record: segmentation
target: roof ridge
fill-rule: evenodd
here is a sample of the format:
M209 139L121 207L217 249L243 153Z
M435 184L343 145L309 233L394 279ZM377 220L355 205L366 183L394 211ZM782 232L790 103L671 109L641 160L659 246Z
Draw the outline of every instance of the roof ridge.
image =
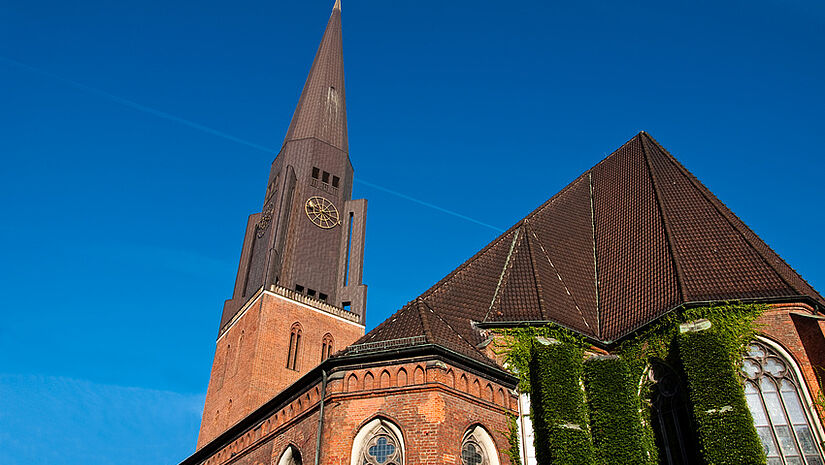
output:
M450 329L454 334L458 336L460 340L467 344L470 347L477 353L486 358L490 360L486 355L473 344L469 341L447 321L437 312L429 304L429 303L422 299L421 301L432 314L440 321Z
M528 256L532 272L532 276L536 290L539 308L539 312L543 320L547 320L547 316L545 312L545 306L543 294L543 291L540 280L538 278L538 272L533 254L533 250L529 236L528 237L527 242ZM535 232L532 231L532 227L529 226L529 222L525 219L525 223L530 232L535 236Z
M601 338L601 315L599 287L600 283L599 279L598 252L597 254L596 231L595 206L595 199L592 176L592 170L588 174L589 194L590 214L591 220L590 224L591 228L591 237L593 254L595 303L596 317L597 321L596 322L597 328L596 333L597 337Z
M560 190L506 230L480 250L465 261L429 288L418 296L422 298L426 298L436 293L448 282L465 270L467 267L519 227L523 221L535 216L559 198L565 193L570 190L587 175L605 162L622 148L629 144L641 134L645 133L642 131L634 136L619 147L592 167L582 173L567 184Z
M520 233L523 227L524 220L519 221L519 227L514 232L514 236L509 251L502 268L494 294L484 318L482 321L487 321L488 318L496 303L500 301L502 288L505 286L509 279L510 272L512 269L511 260L516 249L520 244L523 237Z
M664 231L670 256L674 268L679 296L683 301L685 298L685 280L684 271L682 268L681 259L673 243L673 236L670 227L670 221L665 210L662 206L658 180L651 165L645 138L640 138L642 151L648 173L651 183L657 207ZM647 133L641 133L648 137Z
M532 236L538 244L541 251L556 274L568 296L572 301L574 306L579 313L582 320L587 328L593 331L593 329L588 322L575 296L571 293L570 288L566 283L560 272L553 262L543 244L536 234L528 224L527 226L532 234ZM547 318L544 312L543 297L540 286L538 289L540 293L540 310L543 318Z
M431 330L427 318L423 309L423 305L426 305L421 298L417 298L415 302L416 302L419 315L426 340L430 343L434 342Z
M817 295L810 297L818 297L821 302L825 301L815 288L811 285L777 253L763 240L740 218L687 169L665 148L647 133L643 133L654 145L664 153L666 157L717 211L771 270L791 289L797 292L801 295L805 295L802 289L797 289L772 262L759 249L741 228L742 226L755 237L770 253L790 270Z

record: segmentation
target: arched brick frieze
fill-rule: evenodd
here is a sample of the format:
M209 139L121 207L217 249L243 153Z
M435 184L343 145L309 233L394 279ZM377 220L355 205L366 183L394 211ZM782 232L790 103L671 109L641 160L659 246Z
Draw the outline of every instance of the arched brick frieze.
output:
M381 372L379 380L379 388L387 388L391 386L391 381L389 371L385 369Z
M460 378L459 385L458 387L462 392L469 393L468 379L466 375L462 373L461 377Z
M368 370L364 376L364 390L372 390L374 387L374 375L370 372Z
M455 388L456 386L455 372L451 369L450 368L447 372L446 377L446 384L451 388Z
M353 392L358 390L358 379L357 375L353 373L348 378L346 388L346 392Z
M507 397L505 392L503 388L499 388L497 397L496 402L498 404L506 407L508 406Z
M403 367L398 370L397 375L397 386L400 387L406 386L408 383L408 375L406 370Z
M420 366L416 366L415 370L414 371L414 378L413 380L414 384L418 385L426 383L425 382L425 377L423 368Z

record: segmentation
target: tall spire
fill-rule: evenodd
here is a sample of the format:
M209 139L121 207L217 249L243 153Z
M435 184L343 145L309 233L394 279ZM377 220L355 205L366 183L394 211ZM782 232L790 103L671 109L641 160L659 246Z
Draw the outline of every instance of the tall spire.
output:
M317 138L347 153L348 149L345 98L341 15L341 0L336 0L328 23L285 138L284 145L293 140L312 138Z

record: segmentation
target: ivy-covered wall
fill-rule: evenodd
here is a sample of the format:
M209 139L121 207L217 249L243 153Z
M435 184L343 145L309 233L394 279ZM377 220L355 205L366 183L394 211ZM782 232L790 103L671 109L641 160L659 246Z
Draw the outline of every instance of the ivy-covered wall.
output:
M531 402L536 446L536 458L539 465L589 465L593 463L593 453L583 388L580 383L583 367L583 352L580 347L558 341L543 338L532 345L530 367Z
M638 392L638 380L633 379L626 361L617 356L592 356L584 363L584 378L590 418L590 424L595 451L595 463L601 465L636 465L648 463L649 456L643 439L644 435Z
M616 358L597 358L584 364L585 357L604 352L594 348L578 335L555 325L500 330L500 349L504 352L506 364L520 377L519 391L531 394L532 415L536 432L536 454L540 464L657 464L658 456L650 416L651 381L647 377L651 360L685 359L677 361L685 366L693 412L701 447L700 454L706 465L741 464L765 464L764 454L745 403L738 368L745 349L756 333L755 321L767 307L760 304L727 303L671 312L611 349ZM713 329L706 338L680 337L679 325L700 319L707 319ZM724 386L717 395L711 392L719 383L720 372L725 374ZM556 344L537 346L537 338L554 339ZM708 410L724 408L730 405L721 415L705 414ZM559 423L576 424L579 428L558 428ZM581 452L571 453L571 444L579 444ZM717 379L708 385L710 377L715 370ZM558 459L563 453L566 461ZM735 448L725 446L737 443Z
M719 334L711 324L710 328L699 330L687 330L678 336L679 350L687 378L692 406L703 458L710 465L766 465L766 459L749 410L746 402L737 367L732 361Z

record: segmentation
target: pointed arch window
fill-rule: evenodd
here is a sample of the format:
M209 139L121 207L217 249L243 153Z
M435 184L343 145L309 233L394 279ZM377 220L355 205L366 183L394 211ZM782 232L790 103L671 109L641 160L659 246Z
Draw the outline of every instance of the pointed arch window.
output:
M817 444L813 427L813 421L803 403L801 380L795 375L790 361L767 344L756 340L749 347L742 366L742 372L745 377L745 396L770 465L823 465L822 451Z
M462 441L460 456L462 465L499 465L498 454L496 450L495 445L491 437L483 427L476 425L468 430L465 434Z
M647 375L651 385L650 398L651 418L660 461L663 465L686 465L699 462L698 452L699 447L691 414L687 388L681 365L677 363L672 365L663 360L651 359Z
M321 361L323 361L331 356L333 352L333 347L334 341L332 335L328 332L324 337L322 342L321 355Z
M298 449L294 446L290 445L283 453L277 463L279 465L302 465L302 460L301 455Z
M351 465L404 465L404 454L405 450L402 436L397 426L381 418L376 418L365 425L358 433L354 441Z
M301 345L301 341L302 331L299 323L294 323L291 329L289 344L289 348L286 368L294 370L298 370L297 360Z

